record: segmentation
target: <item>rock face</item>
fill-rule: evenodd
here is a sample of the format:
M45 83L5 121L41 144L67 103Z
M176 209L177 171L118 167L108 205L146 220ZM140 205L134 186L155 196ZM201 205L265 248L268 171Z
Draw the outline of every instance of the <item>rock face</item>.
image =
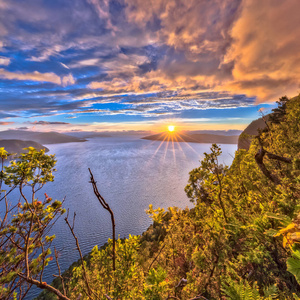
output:
M6 151L10 153L17 154L23 153L25 152L24 148L33 147L38 150L45 149L46 153L47 152L50 150L48 148L36 142L32 141L25 141L13 139L8 139L10 140L0 140L0 147L4 147Z
M260 118L251 122L247 127L240 135L238 139L238 150L242 149L249 150L250 145L252 140L254 136L258 135L258 133L259 129L263 129L266 127L265 120L267 120L269 119L268 115L263 118Z
M166 132L158 134L157 134L144 137L141 139L154 140L161 141L165 140L166 141L170 140L174 142L179 142L200 143L206 143L213 144L211 143L226 144L237 144L239 136L231 136L208 134L179 134L173 133Z
M0 134L0 139L8 139L6 140L14 139L30 141L34 141L41 144L55 144L60 143L79 142L83 142L87 140L83 139L82 139L72 136L55 132L35 132L31 131L13 130L9 130L5 131L1 131Z

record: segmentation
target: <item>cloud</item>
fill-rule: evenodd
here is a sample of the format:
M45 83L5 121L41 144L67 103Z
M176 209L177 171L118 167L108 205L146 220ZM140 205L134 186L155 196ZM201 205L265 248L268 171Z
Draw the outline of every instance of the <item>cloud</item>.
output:
M75 63L71 64L70 63L70 68L78 68L86 66L94 66L99 64L100 60L101 59L95 58L89 58L91 59L87 59L76 61ZM68 67L64 65L64 67L65 67L69 68Z
M14 124L14 122L5 122L1 121L0 124L1 125L5 125Z
M69 69L70 69L67 65L61 62L60 63L64 68Z
M0 65L8 66L10 63L10 58L6 57L0 56ZM1 45L0 48L1 50Z
M0 78L11 80L33 81L44 82L50 82L59 85L67 86L66 85L74 84L75 80L71 74L65 76L59 77L59 76L55 74L50 72L46 73L41 73L37 71L35 71L31 73L26 73L16 72L18 73L8 71L2 68L0 68Z
M218 113L223 109L253 107L256 96L259 101L273 101L285 94L292 96L299 92L300 76L300 22L297 13L300 9L300 2L296 0L267 0L263 1L253 0L119 0L55 1L47 6L43 1L29 0L25 2L0 1L0 13L7 17L0 19L0 46L1 50L0 67L0 117L9 118L4 112L14 111L16 116L23 118L36 117L58 116L55 120L73 118L93 120L105 116L124 121L127 115L130 120L171 115L181 116L190 113L199 115L213 109ZM46 125L44 120L37 125Z
M4 119L17 117L17 116L13 114L9 114L5 112L1 111L0 112L0 119Z
M18 127L15 129L20 130L28 130L30 128L26 127Z
M87 2L91 4L94 8L100 19L102 19L106 20L106 24L107 28L112 29L116 29L112 24L111 22L109 10L109 0L87 0Z
M71 75L73 74L68 74L68 75L61 77L61 84L62 86L66 86L75 84L76 81L75 80L73 76Z
M30 124L39 125L64 125L69 124L71 123L61 122L57 122L41 121L37 121L33 122L29 122Z
M167 73L170 77L179 76L212 75L219 77L230 75L230 69L223 74L224 70L219 67L226 52L231 42L231 37L229 33L233 23L238 16L241 0L214 0L210 1L202 0L180 1L152 0L148 1L138 0L126 0L127 5L126 10L128 22L133 22L142 27L148 27L151 22L155 22L159 24L156 34L157 42L161 43L167 46L167 55L164 56L164 60L160 63L159 68Z
M299 16L300 6L300 2L296 0L279 1L267 0L263 1L255 0L248 0L243 2L241 14L232 29L231 34L233 41L225 57L224 61L227 63L231 61L234 65L232 72L234 80L228 83L227 87L233 91L240 91L252 96L257 96L260 101L275 100L281 96L286 94L292 96L299 92L300 88L300 21Z
M55 45L52 47L50 47L42 51L39 56L33 56L28 59L30 61L38 62L42 62L47 60L52 56L60 55L59 54L63 49L64 51L64 47L60 45Z

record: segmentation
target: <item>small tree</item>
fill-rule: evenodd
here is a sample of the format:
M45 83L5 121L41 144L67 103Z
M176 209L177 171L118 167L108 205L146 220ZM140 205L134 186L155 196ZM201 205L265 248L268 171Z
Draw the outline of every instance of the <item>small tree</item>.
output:
M204 153L205 156L203 160L201 160L201 166L195 169L190 172L189 183L186 187L185 190L188 196L192 202L203 202L209 205L213 205L214 203L221 208L222 214L225 221L227 224L228 220L225 208L224 201L222 198L225 176L229 168L219 163L218 158L222 152L220 147L212 143L211 152L210 154ZM216 195L216 199L211 198L212 195Z
M4 148L0 148L0 155L2 163L0 177L0 188L3 188L3 182L9 189L0 191L0 203L1 207L0 220L0 299L10 299L18 295L18 299L22 299L25 297L32 285L34 285L42 289L46 289L56 294L59 299L69 299L58 290L49 285L43 281L43 276L44 270L47 265L52 259L50 247L56 235L49 235L51 229L58 217L66 211L62 207L62 202L51 198L46 193L42 202L37 200L36 194L46 183L54 180L53 172L56 161L54 155L45 155L45 150L37 151L31 147L24 149L29 152L20 155L6 166L4 165L10 154ZM18 192L18 200L12 201L9 200L9 195L13 191Z

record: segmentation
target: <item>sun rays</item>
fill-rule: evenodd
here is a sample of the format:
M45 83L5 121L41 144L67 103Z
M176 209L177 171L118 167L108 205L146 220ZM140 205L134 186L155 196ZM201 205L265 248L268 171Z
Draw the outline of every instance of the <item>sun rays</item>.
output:
M168 125L167 130L156 135L155 136L150 144L148 144L147 148L153 146L154 143L160 142L155 150L153 154L150 158L150 161L157 155L159 151L163 151L162 159L165 161L167 154L172 155L175 163L176 163L176 156L177 158L176 152L181 155L186 159L187 157L186 152L191 151L197 153L193 147L189 143L185 141L185 134L179 130L173 125Z

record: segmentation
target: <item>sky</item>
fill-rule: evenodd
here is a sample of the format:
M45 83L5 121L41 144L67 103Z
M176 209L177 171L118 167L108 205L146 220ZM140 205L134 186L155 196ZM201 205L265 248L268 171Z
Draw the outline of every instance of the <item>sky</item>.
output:
M253 120L275 107L275 102L284 95L292 97L300 93L300 0L97 0L0 0L0 130L17 129L44 131L98 131L143 130L160 131L170 123L184 130L216 130L243 129Z

